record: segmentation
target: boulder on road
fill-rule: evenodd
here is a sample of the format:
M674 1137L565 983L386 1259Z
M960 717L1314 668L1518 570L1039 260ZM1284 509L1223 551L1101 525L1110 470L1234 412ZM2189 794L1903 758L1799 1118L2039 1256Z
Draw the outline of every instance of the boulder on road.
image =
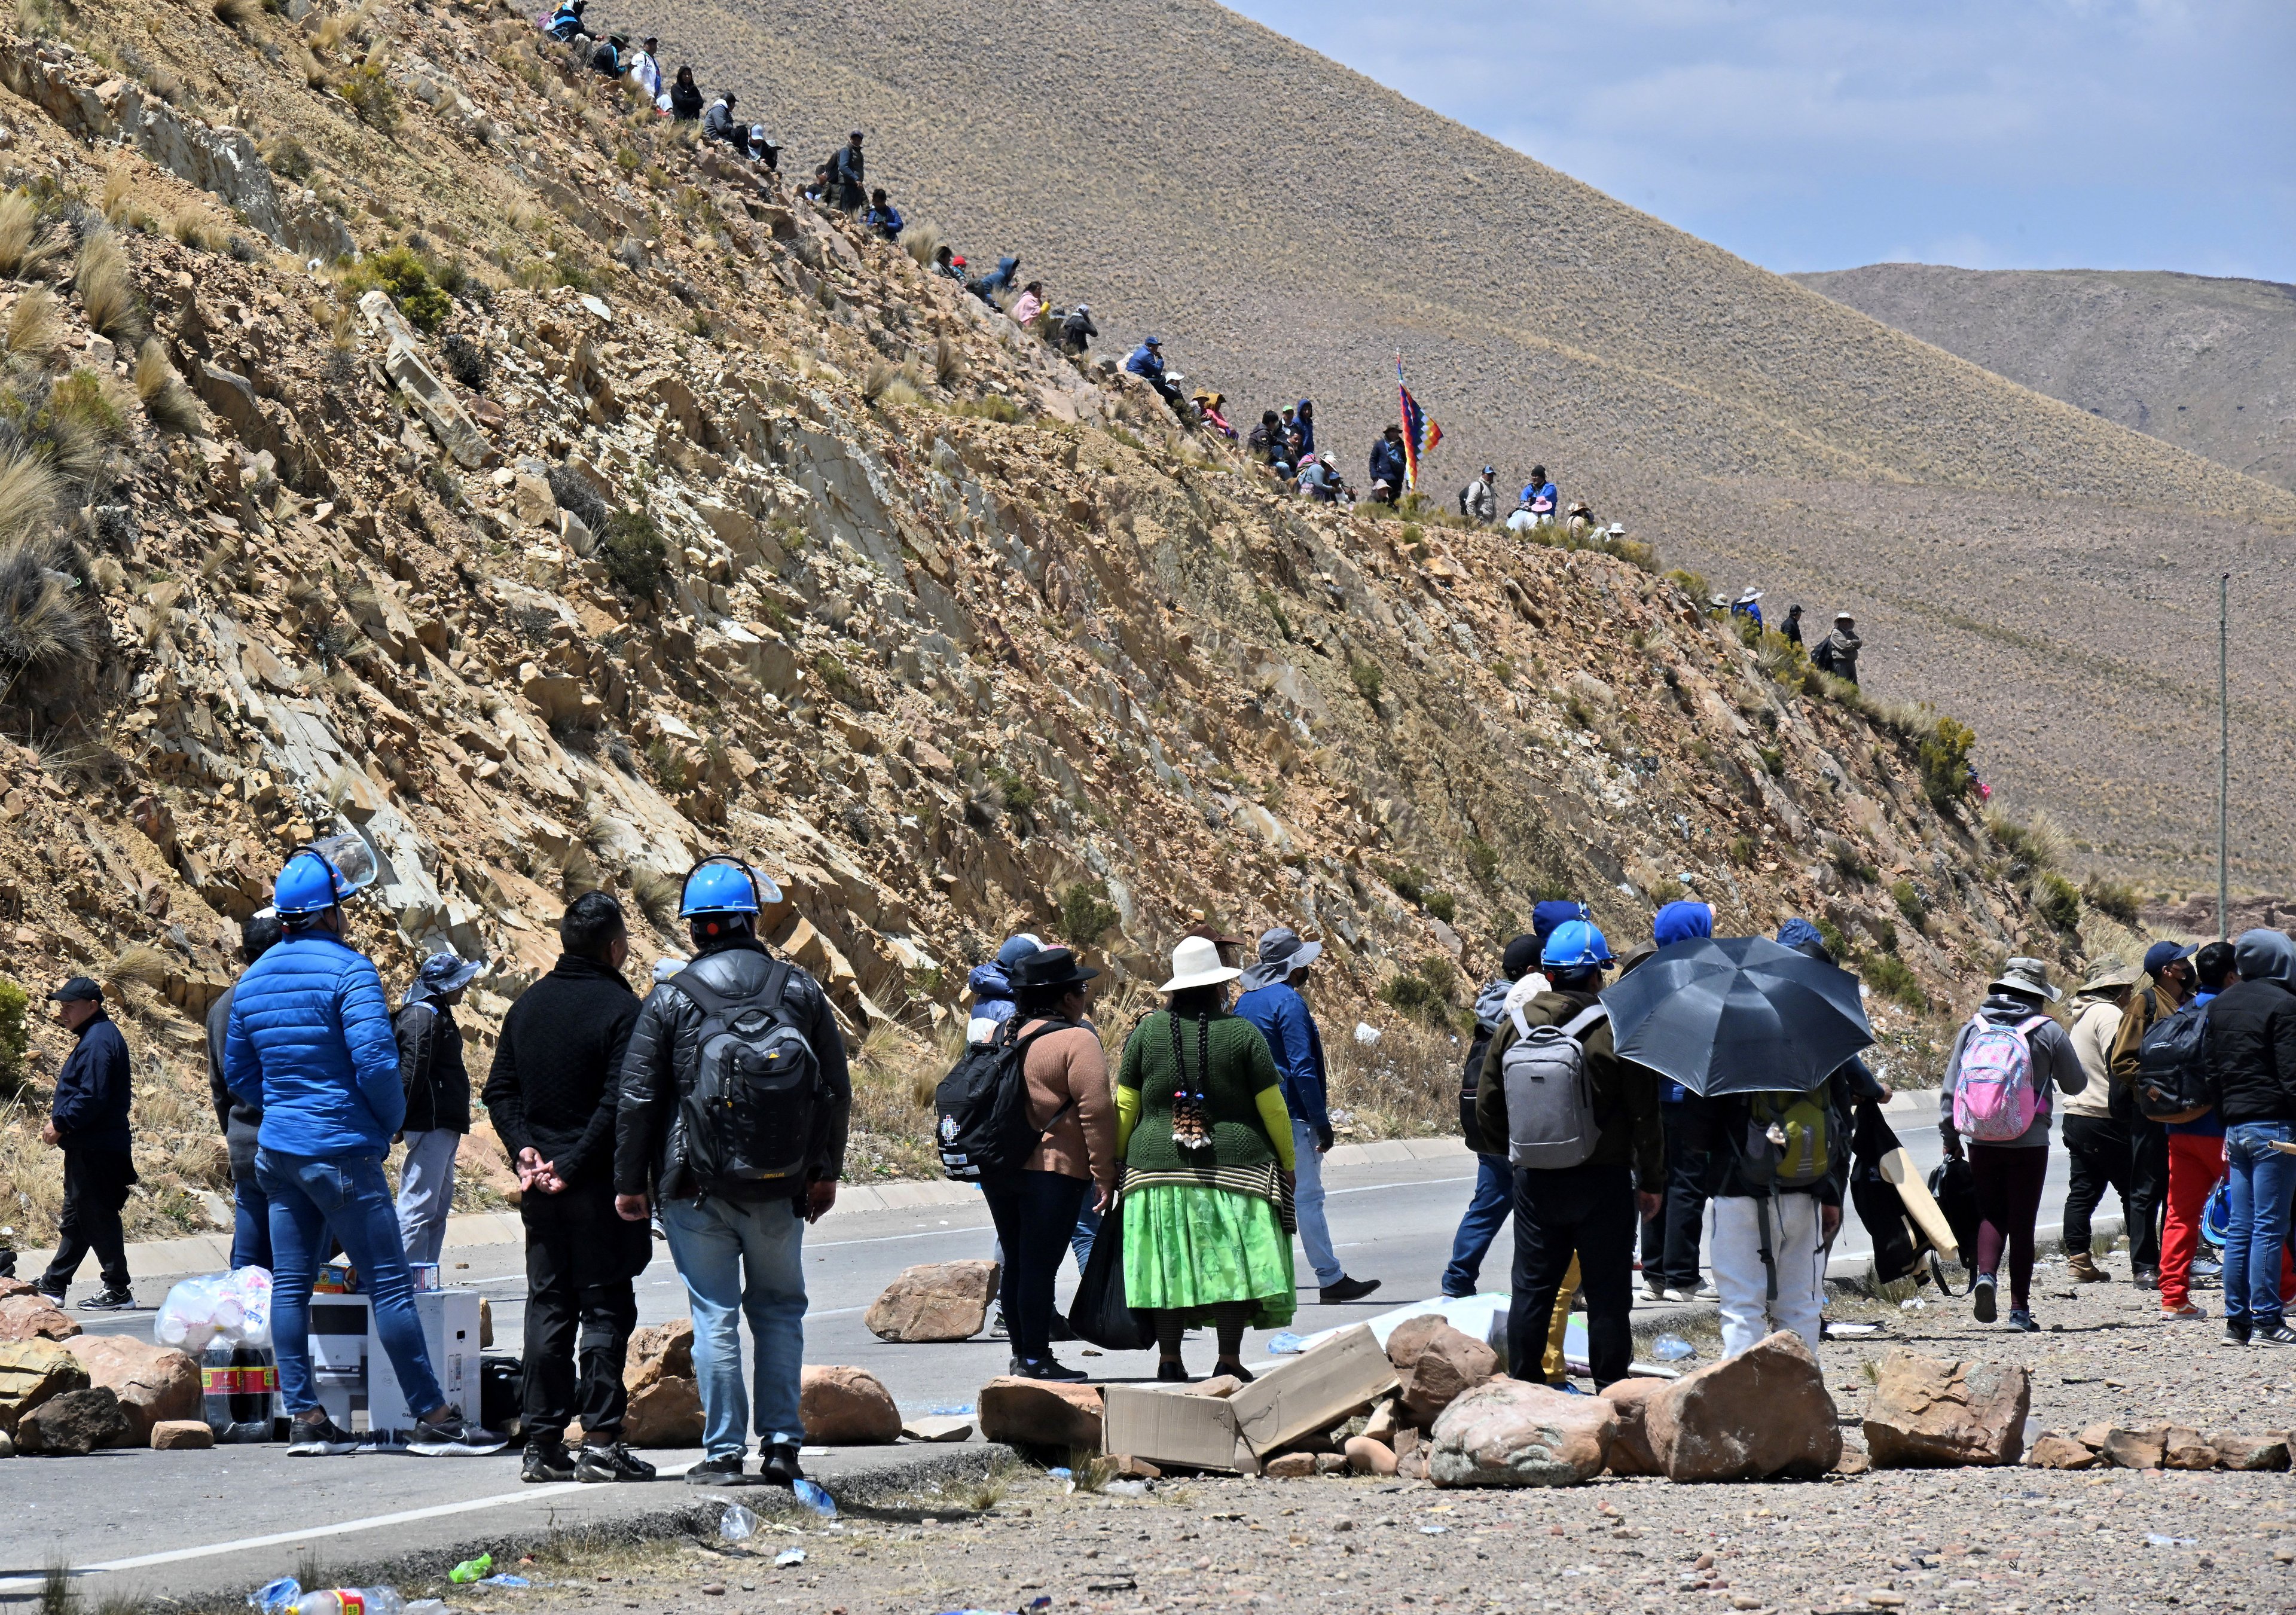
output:
M1871 1462L1876 1468L1964 1465L1993 1466L2016 1463L2023 1453L2025 1423L2030 1406L2030 1377L2022 1366L1931 1358L1900 1349L1890 1351L1880 1361L1871 1411L1863 1425Z
M86 1388L91 1383L85 1365L64 1346L44 1337L0 1344L0 1433L13 1433L22 1417L42 1404L64 1391Z
M2164 1436L2162 1466L2170 1470L2202 1471L2216 1468L2218 1461L2217 1450L2196 1431L2189 1428L2170 1426Z
M1430 1312L1404 1321L1390 1330L1385 1349L1399 1375L1408 1373L1427 1344L1436 1334L1452 1326L1442 1314Z
M1097 1451L1102 1445L1103 1403L1099 1389L1087 1385L998 1377L983 1385L976 1402L980 1430L984 1440L1028 1447Z
M2115 1466L2132 1469L2155 1469L2161 1468L2168 1434L2168 1427L2162 1426L2139 1431L2116 1428L2107 1432L2098 1450L2103 1457Z
M1618 1414L1618 1426L1611 1443L1607 1462L1611 1472L1620 1475L1655 1475L1662 1472L1650 1443L1646 1422L1649 1400L1669 1390L1673 1381L1656 1378L1635 1378L1614 1382L1599 1394L1611 1402Z
M1530 1381L1496 1378L1457 1397L1434 1424L1426 1474L1438 1487L1505 1487L1568 1486L1588 1480L1602 1471L1619 1419L1613 1406L1603 1398L1574 1396Z
M83 1456L96 1449L128 1445L131 1433L130 1421L114 1392L106 1388L92 1387L62 1392L27 1414L19 1422L14 1435L20 1453Z
M899 1274L873 1302L864 1317L865 1325L882 1340L901 1342L955 1341L971 1339L984 1327L1001 1278L999 1264L981 1258L913 1267Z
M122 1334L82 1335L65 1342L66 1348L83 1364L92 1385L112 1390L129 1420L131 1444L145 1444L159 1422L195 1419L201 1411L201 1392L198 1366L185 1353Z
M1811 1478L1830 1472L1841 1460L1841 1442L1834 1404L1809 1348L1792 1332L1778 1332L1742 1352L1700 1368L1646 1400L1645 1422L1650 1446L1662 1473L1675 1481L1749 1480L1780 1476Z
M2096 1453L2078 1439L2054 1433L2045 1433L2034 1442L2022 1461L2028 1466L2074 1471L2098 1468L2102 1462Z
M632 1332L627 1349L624 1375L625 1387L633 1396L664 1379L693 1380L694 1373L693 1360L693 1325L689 1317L660 1324L643 1326Z
M215 1445L213 1431L201 1419L160 1420L151 1427L148 1444L153 1450L199 1450L211 1447Z
M1404 1371L1399 1396L1404 1407L1423 1428L1431 1428L1443 1412L1463 1393L1488 1381L1498 1368L1497 1354L1487 1344L1446 1324L1428 1336L1408 1369Z
M829 1446L885 1444L899 1439L904 1422L896 1404L883 1384L872 1373L857 1367L807 1365L801 1370L800 1405L802 1426L807 1441Z
M622 1439L631 1447L676 1447L700 1446L705 1424L696 1382L689 1378L660 1378L629 1397Z
M2219 1431L2207 1438L2216 1455L2218 1467L2227 1470L2250 1471L2285 1471L2292 1465L2289 1440L2278 1436L2248 1436Z
M79 1324L40 1293L35 1291L0 1298L0 1343L38 1339L60 1340L77 1336L82 1332Z

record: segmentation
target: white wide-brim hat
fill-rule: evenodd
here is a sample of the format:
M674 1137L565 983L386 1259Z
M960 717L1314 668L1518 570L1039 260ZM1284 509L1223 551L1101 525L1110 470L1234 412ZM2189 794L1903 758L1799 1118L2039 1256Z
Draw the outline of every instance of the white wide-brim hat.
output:
M1217 944L1210 939L1193 937L1181 939L1171 954L1172 977L1157 990L1167 994L1232 981L1242 976L1242 970L1222 964Z

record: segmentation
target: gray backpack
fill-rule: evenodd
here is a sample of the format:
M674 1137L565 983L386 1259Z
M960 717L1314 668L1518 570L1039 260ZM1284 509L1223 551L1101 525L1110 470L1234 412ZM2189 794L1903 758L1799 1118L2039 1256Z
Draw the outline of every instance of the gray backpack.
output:
M1584 1163L1594 1153L1600 1134L1582 1037L1607 1014L1598 1003L1562 1025L1524 1026L1520 1010L1514 1012L1519 1036L1504 1052L1501 1072L1508 1119L1510 1165L1520 1168L1560 1170Z

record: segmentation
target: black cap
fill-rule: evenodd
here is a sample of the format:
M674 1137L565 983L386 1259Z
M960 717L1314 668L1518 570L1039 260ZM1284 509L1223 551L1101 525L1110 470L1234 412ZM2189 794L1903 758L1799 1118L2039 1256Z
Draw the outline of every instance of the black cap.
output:
M1503 955L1502 973L1508 980L1518 980L1538 966L1541 952L1540 939L1534 935L1523 934L1514 938L1507 944Z
M48 996L49 1001L62 1003L86 1002L102 1002L102 993L100 984L93 979L82 975L69 980Z

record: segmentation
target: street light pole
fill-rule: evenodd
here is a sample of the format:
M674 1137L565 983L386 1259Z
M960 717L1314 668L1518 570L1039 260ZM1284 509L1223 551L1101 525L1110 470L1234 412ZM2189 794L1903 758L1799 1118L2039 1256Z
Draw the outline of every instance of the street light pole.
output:
M2228 593L2229 571L2220 575L2219 636L2219 788L2218 881L2219 941L2228 939L2228 766L2229 744L2228 699Z

